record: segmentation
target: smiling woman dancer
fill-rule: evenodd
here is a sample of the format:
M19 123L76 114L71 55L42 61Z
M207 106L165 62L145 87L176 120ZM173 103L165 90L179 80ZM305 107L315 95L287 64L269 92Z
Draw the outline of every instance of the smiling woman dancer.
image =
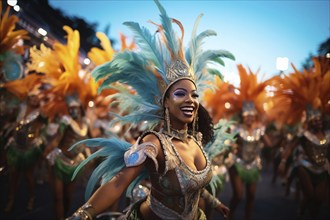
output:
M150 193L146 197L131 205L124 219L206 219L205 215L198 205L200 197L204 199L227 218L230 210L204 188L209 184L213 177L210 164L210 159L202 145L209 146L216 143L220 149L225 144L218 144L218 130L214 130L211 119L207 112L199 102L199 93L205 88L209 87L209 81L213 79L214 75L206 74L209 70L207 64L211 61L223 62L222 58L234 59L232 54L223 50L212 50L202 51L200 47L202 39L215 33L209 30L195 37L195 33L200 16L195 25L190 46L184 55L182 44L183 40L183 27L179 21L169 18L166 12L159 2L155 1L161 13L162 24L158 26L157 33L161 35L160 41L146 29L133 22L125 22L136 33L135 40L141 49L137 51L125 51L118 54L111 62L99 67L94 70L93 74L96 79L106 78L101 88L108 87L111 83L120 82L133 87L137 93L132 94L116 84L115 88L120 91L114 95L120 106L132 109L131 114L124 116L118 116L118 120L127 123L137 124L144 121L150 124L149 130L143 133L133 145L118 139L90 139L76 144L83 143L91 147L96 146L104 147L87 159L85 163L98 156L108 156L94 172L87 187L86 195L89 200L68 219L91 219L103 212L120 197L125 190L129 193L138 182L146 177L150 178L151 186ZM177 38L171 24L177 24L181 30L182 36ZM101 179L101 186L90 196L99 178ZM162 128L158 131L152 130L156 127Z

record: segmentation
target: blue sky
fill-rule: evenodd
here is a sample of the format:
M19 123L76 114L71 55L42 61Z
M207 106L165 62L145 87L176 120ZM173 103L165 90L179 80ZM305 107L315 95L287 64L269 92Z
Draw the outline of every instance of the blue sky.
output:
M230 1L216 0L209 1L195 0L183 0L179 1L169 0L160 1L166 10L169 16L180 20L185 28L185 43L187 43L195 20L200 13L204 14L198 29L198 33L207 29L215 30L219 35L207 38L204 45L206 49L227 49L235 55L236 61L226 60L226 67L221 69L226 78L233 83L237 82L237 75L236 64L242 64L255 72L259 69L261 75L267 78L279 72L276 68L276 57L288 57L290 62L299 68L309 54L316 54L319 45L330 37L330 0L294 0L290 1L284 0L276 1L272 0L240 1L234 0ZM81 17L92 23L98 23L98 31L104 31L106 26L110 25L109 36L118 40L120 31L130 38L133 33L122 23L126 21L135 21L153 31L155 27L146 21L150 20L159 23L159 12L155 3L150 0L96 0L92 1L84 0L49 0L50 5L61 10L67 15ZM289 65L288 73L293 69Z

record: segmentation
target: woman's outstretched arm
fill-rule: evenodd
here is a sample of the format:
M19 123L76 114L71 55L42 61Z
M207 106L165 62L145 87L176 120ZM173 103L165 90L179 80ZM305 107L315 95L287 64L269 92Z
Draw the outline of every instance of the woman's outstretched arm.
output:
M81 207L70 217L65 220L74 220L78 219L91 220L95 218L99 214L103 212L118 200L122 194L127 188L132 181L138 176L144 167L144 163L138 166L130 167L126 167L124 168L108 182L102 185L95 191L87 202Z

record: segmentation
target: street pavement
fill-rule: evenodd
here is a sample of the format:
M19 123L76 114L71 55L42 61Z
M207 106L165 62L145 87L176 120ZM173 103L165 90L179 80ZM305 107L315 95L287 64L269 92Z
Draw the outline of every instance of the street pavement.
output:
M262 174L262 178L258 183L254 211L252 220L304 220L310 219L314 220L316 218L310 218L306 216L302 218L298 218L297 214L298 204L294 197L294 193L292 193L287 197L284 196L284 188L279 179L276 183L271 183L271 166L268 169L264 168ZM55 220L53 212L53 202L51 189L49 183L45 182L41 184L37 184L35 208L31 211L26 211L27 197L27 190L23 178L20 182L15 205L11 213L4 213L4 208L7 200L8 184L8 173L1 171L0 178L1 195L0 200L0 220ZM87 177L78 181L74 196L73 202L70 213L71 213L84 203L84 193ZM222 193L220 194L219 198L223 203L228 205L231 195L231 188L228 182L227 182ZM322 204L320 220L330 219L330 204L328 203L323 205ZM235 215L235 220L239 220L243 219L245 199L243 199L239 205ZM212 220L224 219L219 213L213 212ZM123 202L121 202L119 207L124 208Z

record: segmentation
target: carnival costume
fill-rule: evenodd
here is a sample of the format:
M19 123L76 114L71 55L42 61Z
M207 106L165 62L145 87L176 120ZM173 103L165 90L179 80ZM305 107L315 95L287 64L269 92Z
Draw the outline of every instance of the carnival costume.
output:
M18 170L23 170L28 169L37 162L41 155L41 153L44 147L43 142L41 136L41 130L45 120L41 115L39 109L36 109L28 114L25 113L26 106L22 106L22 117L19 117L17 123L16 127L14 131L13 138L10 139L8 143L7 156L8 164Z
M269 116L281 121L285 121L289 125L295 125L300 124L305 115L306 122L317 118L322 121L324 117L329 117L330 111L329 101L330 99L330 89L328 83L330 79L330 70L329 61L325 66L323 62L319 62L323 60L313 57L314 67L309 70L299 71L293 66L294 72L288 75L283 78L279 77L275 77L271 80L271 84L277 89L272 97L272 101L274 105L267 113ZM304 167L310 176L314 186L326 178L330 173L329 159L327 155L329 151L330 141L330 131L323 128L324 137L320 139L311 131L300 125L295 137L297 145L292 154L294 160L292 166L291 171L293 174L298 166ZM282 116L278 117L279 113ZM283 161L287 160L284 157Z
M92 73L96 80L106 78L99 89L114 88L120 91L112 96L118 101L119 108L128 110L129 114L123 116L119 115L111 123L120 121L124 124L138 124L144 121L149 130L143 133L133 145L124 141L114 138L107 139L97 138L82 141L75 144L72 149L82 144L92 147L103 147L90 156L79 167L76 172L87 163L93 159L100 156L105 157L104 161L96 168L89 180L86 191L86 199L90 196L99 180L103 184L107 182L125 167L141 165L148 158L155 162L155 172L148 174L146 169L130 184L126 192L129 197L133 189L140 181L149 176L151 183L151 193L142 200L146 200L151 210L161 219L191 219L196 218L205 219L204 215L198 208L198 201L201 196L211 201L214 206L220 202L202 189L212 180L209 155L219 152L225 147L224 140L233 137L218 127L215 131L215 138L202 149L201 142L201 135L193 124L189 131L178 131L171 129L169 122L169 116L164 109L165 94L171 85L183 79L189 80L194 83L199 91L212 86L213 75L207 73L211 69L206 65L210 62L223 63L222 57L233 59L232 54L224 50L203 51L200 47L204 38L216 34L209 29L196 37L196 29L201 16L196 21L189 47L184 56L183 47L183 27L179 21L169 18L165 10L158 1L155 1L160 11L162 23L161 25L156 24L158 28L157 33L161 35L161 39L154 36L145 28L134 22L123 23L134 31L136 43L140 50L135 51L125 51L117 54L112 61L96 68ZM173 138L184 140L189 137L194 140L203 153L207 163L205 168L195 172L185 164L176 150L172 142ZM141 138L149 134L153 134L159 139L165 158L165 167L162 171L158 169L159 165L156 158L158 153L156 147L150 142L140 143ZM89 219L93 218L93 207L87 203L76 212L72 218ZM138 201L130 207L126 215L126 219L140 219L139 212L139 204L143 201ZM182 32L182 36L178 40L171 23L177 24ZM160 125L165 118L164 128L157 132L152 129L156 126ZM134 92L119 84L118 82L132 87Z
M10 134L11 136L6 145L6 156L7 162L10 168L10 179L11 183L9 186L9 195L7 204L5 208L6 213L12 210L14 204L17 182L19 173L22 172L27 175L29 190L30 193L27 207L28 210L32 210L34 206L35 196L33 192L34 186L33 171L40 159L45 145L44 145L42 137L42 130L46 121L40 110L39 95L40 77L35 74L28 74L26 77L6 83L7 89L17 97L20 97L26 101L21 103L19 113L15 123L14 122L15 127ZM14 86L8 86L10 85L16 85Z
M23 77L23 60L22 55L24 54L25 46L18 43L22 40L29 40L28 32L24 30L16 30L16 24L20 19L14 15L9 15L10 9L9 5L5 11L2 7L2 2L0 2L0 75L0 122L1 126L0 131L0 145L1 157L3 154L4 147L15 127L15 121L18 115L20 99L16 95L11 92L11 88L16 85L10 83ZM3 159L1 158L1 164Z
M239 146L238 153L233 155L235 163L234 165L237 171L239 176L242 178L243 182L248 183L255 182L259 179L260 173L262 167L261 163L260 154L261 150L264 146L261 140L262 137L265 133L265 127L260 127L253 130L251 134L241 126L237 128L238 133L237 142Z
M53 169L56 177L60 179L64 182L70 182L75 169L85 158L84 151L86 146L81 145L72 151L68 151L69 147L76 142L83 139L87 137L88 128L86 119L83 119L81 125L80 125L73 119L69 116L63 117L60 123L59 131L58 135L61 135L62 137L57 148L50 153L47 157L49 161L50 165L54 165Z
M44 147L41 135L45 119L40 110L40 106L28 106L30 103L22 103L20 106L20 110L16 119L15 128L12 132L12 135L7 144L7 156L8 164L19 170L26 170L36 163L39 158ZM33 96L38 96L40 92L39 88L41 80L40 76L34 74L30 74L23 78L11 81L5 84L5 88L21 100L25 99L29 99Z
M304 130L301 134L298 134L299 142L300 143L293 153L293 158L294 162L292 172L296 166L303 166L308 172L311 177L312 182L315 187L320 181L325 180L330 173L330 167L329 158L327 158L327 154L329 150L330 146L330 131L325 131L325 138L320 139L315 135L308 130Z
M88 122L83 116L80 122L70 115L69 108L74 107L84 109L89 99L95 95L96 91L91 80L85 80L79 76L79 71L81 71L81 67L79 63L79 45L80 41L79 32L64 25L64 29L67 33L68 41L66 45L57 42L53 45L53 49L47 48L42 44L40 48L34 47L30 48L31 60L27 66L28 70L43 73L42 83L49 86L43 91L44 96L48 97L48 101L42 107L42 112L48 119L49 125L55 125L55 134L52 134L52 141L48 143L48 147L53 149L49 150L46 147L48 163L52 166L55 176L63 182L70 182L73 172L80 162L85 159L84 152L84 146L81 146L73 151L68 151L68 148L77 141L87 138L88 130ZM45 130L45 136L49 135ZM45 65L38 65L43 62ZM53 147L54 143L58 145Z
M226 159L226 164L229 168L234 166L239 176L242 178L243 182L248 183L256 182L260 175L261 166L260 153L263 147L263 143L261 139L265 133L265 126L261 125L253 129L253 131L247 131L244 126L237 121L242 116L253 115L255 116L264 112L262 105L265 100L265 93L266 81L259 83L257 78L258 72L254 74L251 70L247 71L241 64L237 66L240 78L240 85L237 87L229 83L217 81L218 88L213 93L208 91L206 95L206 105L219 118L223 117L234 121L233 132L237 134L237 153L230 152ZM218 105L224 106L219 109L215 107Z

